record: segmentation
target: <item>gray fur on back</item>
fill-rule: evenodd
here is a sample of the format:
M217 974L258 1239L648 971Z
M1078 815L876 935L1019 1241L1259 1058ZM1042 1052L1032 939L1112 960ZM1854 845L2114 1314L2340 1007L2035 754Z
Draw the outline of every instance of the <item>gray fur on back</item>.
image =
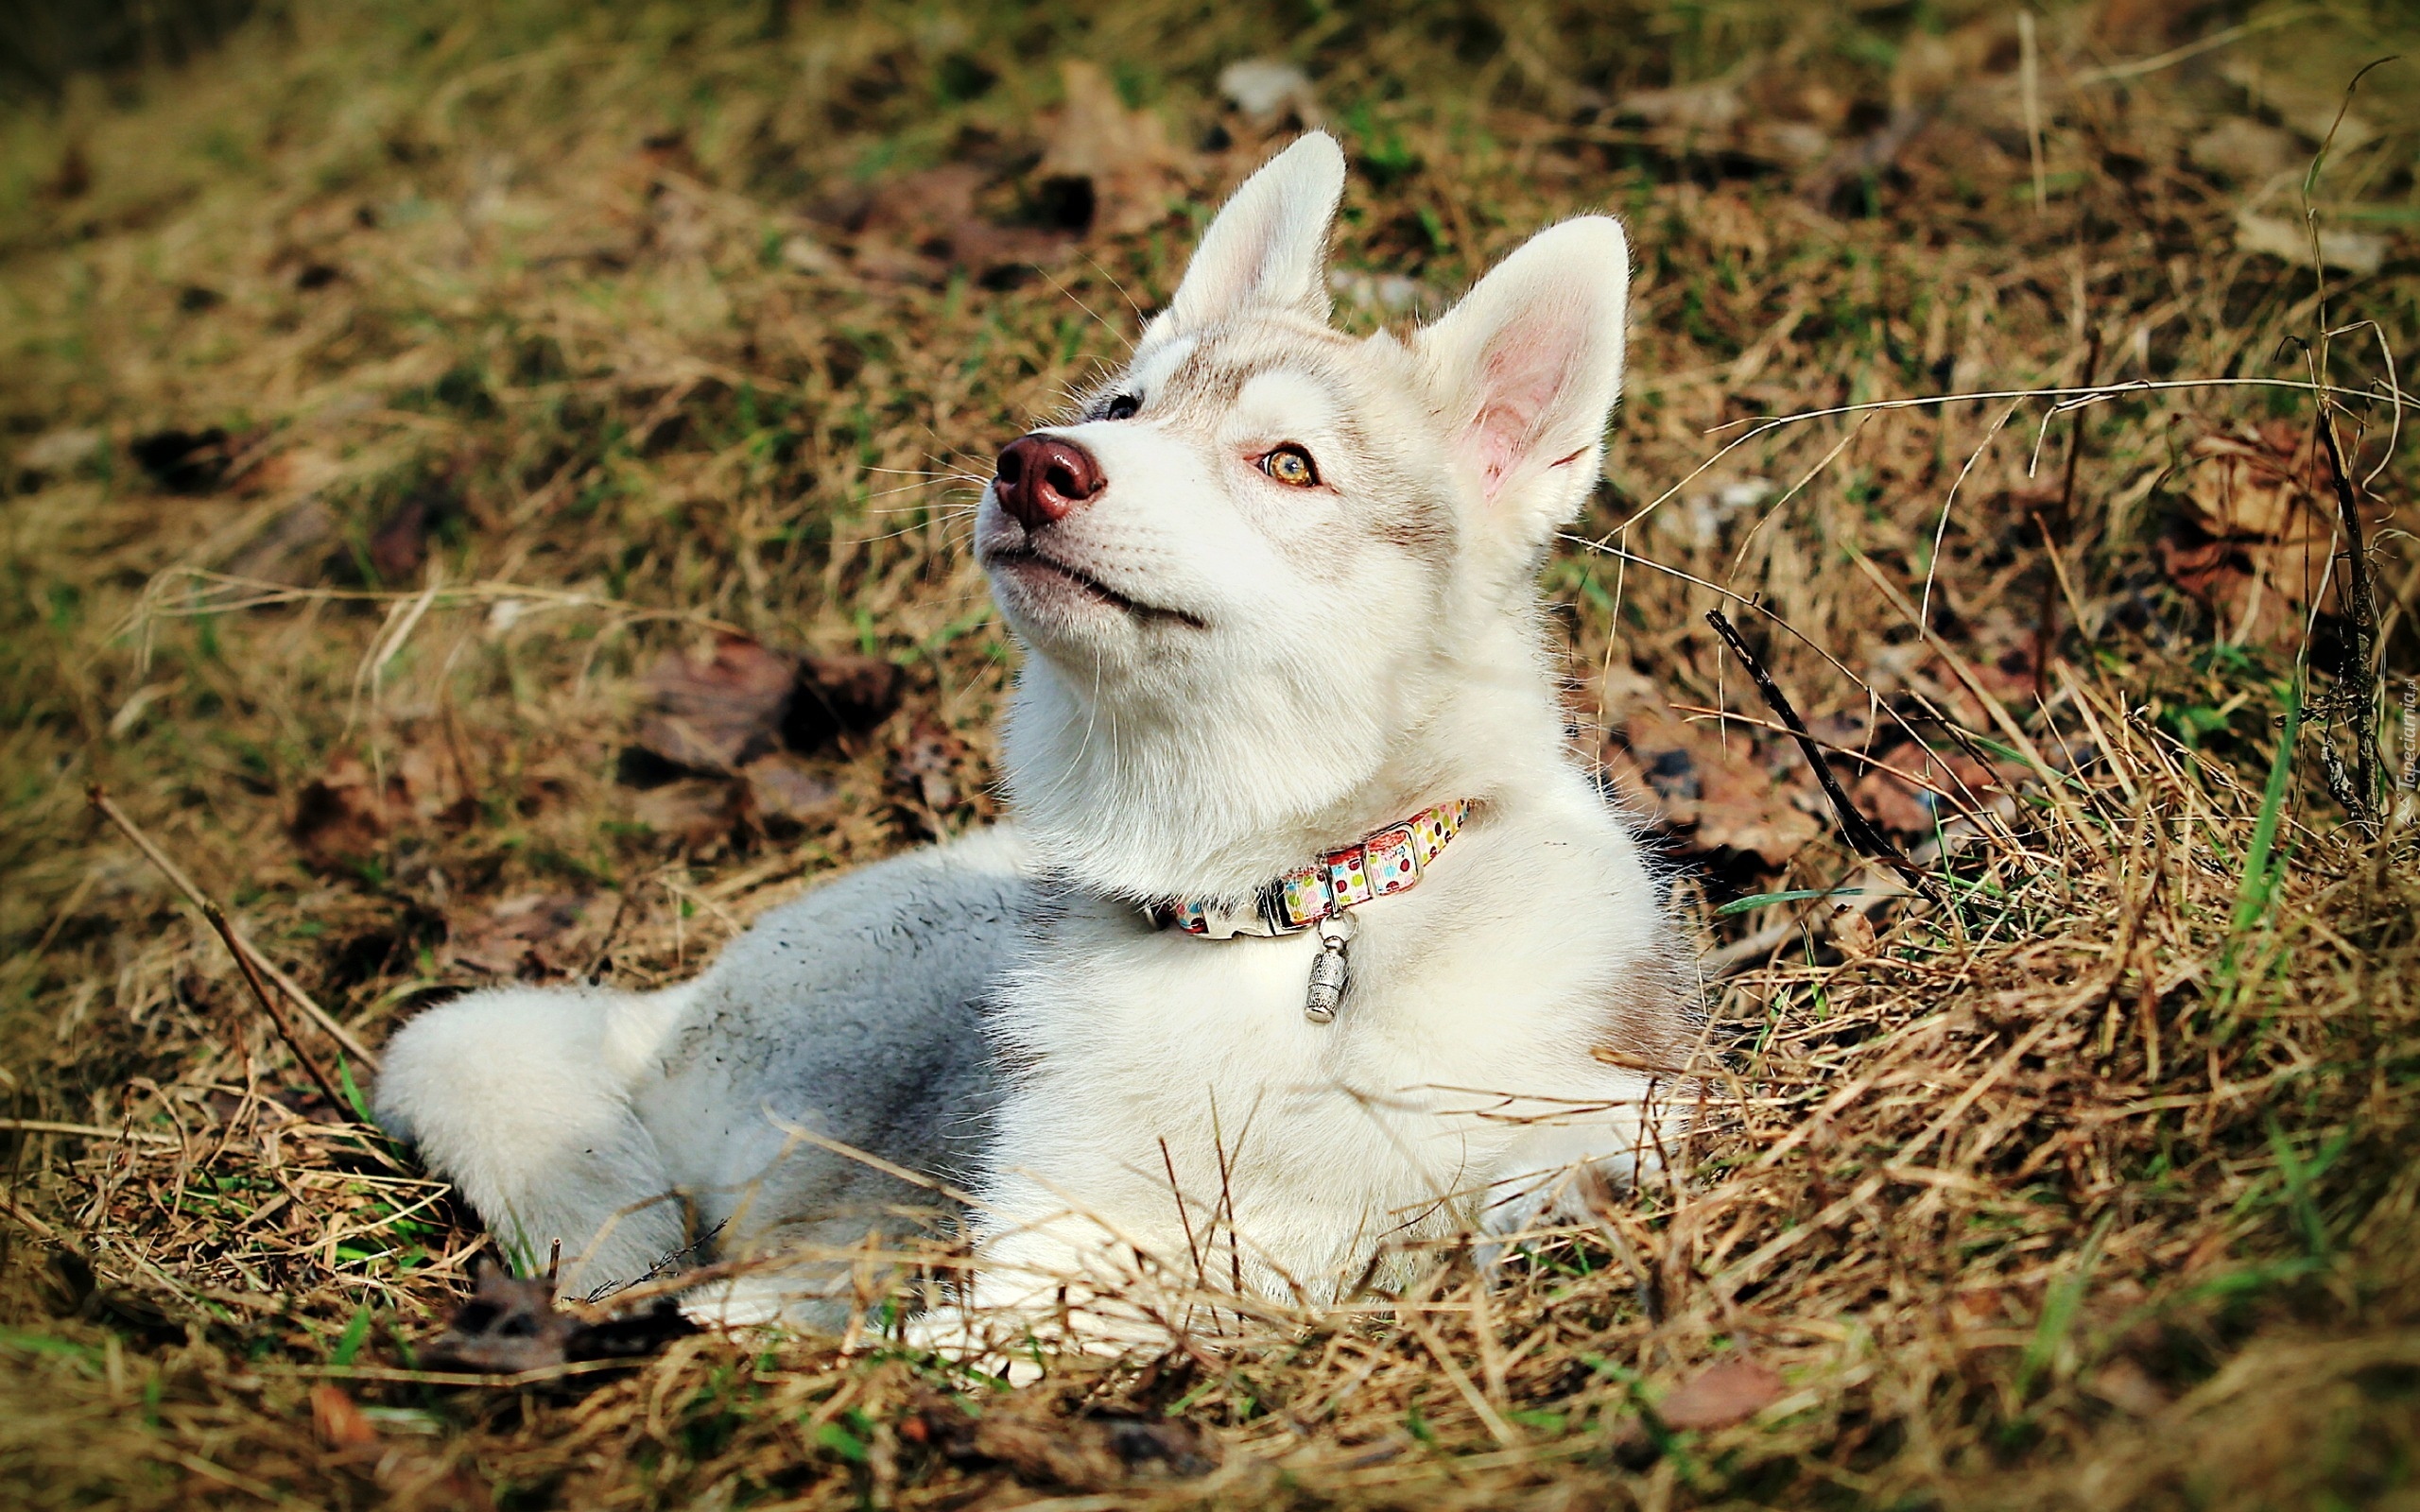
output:
M648 1125L681 1141L664 1150L674 1170L698 1173L700 1216L710 1225L745 1209L820 1217L783 1232L846 1244L889 1207L937 1205L937 1198L871 1166L795 1139L783 1125L802 1127L963 1191L973 1181L1000 1093L981 1015L984 995L1017 936L1026 885L1013 869L984 865L985 840L908 856L848 876L765 915L724 950L662 1046L660 1080L645 1087L638 1107ZM759 1231L740 1214L735 1240ZM752 1204L745 1189L763 1175L765 1184Z
M777 1314L828 1328L845 1319L853 1267L828 1253L868 1238L951 1228L956 1206L942 1194L799 1137L806 1130L957 1191L972 1184L1002 1094L984 1024L986 993L1019 938L1028 892L1021 843L1006 826L854 871L765 914L696 981L651 993L509 986L475 991L424 1012L393 1036L376 1091L378 1120L452 1180L507 1245L533 1263L560 1238L570 1289L589 1295L612 1292L672 1262L783 1255L778 1271L744 1277L703 1301L733 1322Z

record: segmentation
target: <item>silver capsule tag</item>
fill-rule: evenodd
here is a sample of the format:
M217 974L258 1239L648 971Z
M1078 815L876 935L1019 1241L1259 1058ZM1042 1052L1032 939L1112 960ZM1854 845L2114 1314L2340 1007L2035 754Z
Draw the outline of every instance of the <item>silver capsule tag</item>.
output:
M1305 1011L1306 1019L1315 1023L1324 1024L1333 1022L1350 978L1346 953L1352 931L1342 915L1333 915L1319 923L1321 949L1311 968Z

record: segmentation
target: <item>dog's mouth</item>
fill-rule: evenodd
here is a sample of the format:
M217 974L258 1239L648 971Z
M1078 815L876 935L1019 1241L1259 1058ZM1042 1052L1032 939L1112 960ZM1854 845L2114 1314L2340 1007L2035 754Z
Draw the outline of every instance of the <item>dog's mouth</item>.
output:
M1205 620L1185 610L1144 603L1115 590L1093 576L1028 544L991 552L987 564L994 571L1016 571L1056 579L1089 599L1140 620L1167 619L1198 629L1206 627Z

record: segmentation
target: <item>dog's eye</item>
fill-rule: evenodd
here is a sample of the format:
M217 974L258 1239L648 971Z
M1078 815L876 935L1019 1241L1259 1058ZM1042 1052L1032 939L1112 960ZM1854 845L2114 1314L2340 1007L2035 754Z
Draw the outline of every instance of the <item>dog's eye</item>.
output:
M1139 410L1140 401L1133 395L1120 394L1113 398L1106 407L1103 418L1108 421L1122 421L1132 417Z
M1317 486L1320 480L1317 469L1308 452L1301 446L1290 443L1273 450L1261 458L1259 465L1263 472L1276 481L1291 487L1305 488Z

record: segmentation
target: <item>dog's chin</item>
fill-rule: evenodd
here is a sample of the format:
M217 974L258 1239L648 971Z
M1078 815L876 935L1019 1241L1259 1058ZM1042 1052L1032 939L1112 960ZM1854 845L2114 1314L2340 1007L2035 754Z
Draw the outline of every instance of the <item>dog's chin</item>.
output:
M1192 613L1137 600L1077 568L1027 546L986 553L983 559L996 601L1014 625L1041 649L1059 644L1083 647L1088 655L1108 641L1126 642L1140 633L1167 625L1201 628L1204 623Z

